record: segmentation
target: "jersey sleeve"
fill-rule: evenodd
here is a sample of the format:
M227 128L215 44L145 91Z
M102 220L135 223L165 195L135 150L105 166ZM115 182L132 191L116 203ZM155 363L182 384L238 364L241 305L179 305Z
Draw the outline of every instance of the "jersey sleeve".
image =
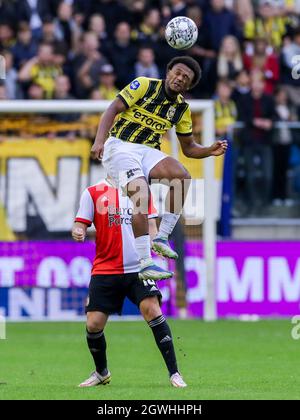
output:
M154 203L154 201L152 193L150 193L150 199L148 211L148 219L155 218L159 217L158 216L158 213Z
M144 96L148 88L149 84L149 79L145 77L139 77L135 79L129 84L121 91L119 93L117 96L126 106L128 108L135 104L136 102Z
M94 203L92 198L88 189L85 189L81 196L79 208L75 220L75 222L79 222L87 224L89 227L93 223L94 215Z
M187 106L187 107L183 114L181 118L176 125L176 134L185 136L192 135L192 124L191 111L189 106Z

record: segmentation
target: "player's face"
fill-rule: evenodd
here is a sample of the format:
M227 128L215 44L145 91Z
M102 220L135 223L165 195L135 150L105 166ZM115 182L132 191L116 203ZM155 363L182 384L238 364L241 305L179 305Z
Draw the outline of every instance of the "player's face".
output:
M182 93L188 90L192 83L194 76L194 72L188 67L185 64L179 63L173 66L171 70L167 73L166 82L167 87L172 91L178 93Z

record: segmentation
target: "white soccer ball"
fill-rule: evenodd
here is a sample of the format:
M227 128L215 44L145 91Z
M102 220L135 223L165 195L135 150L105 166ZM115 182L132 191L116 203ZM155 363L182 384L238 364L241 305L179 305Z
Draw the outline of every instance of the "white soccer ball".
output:
M198 36L198 30L196 25L194 21L187 17L183 16L178 16L169 21L166 27L165 32L165 36L166 40L170 46L176 49L182 50L187 49L192 47L196 41Z

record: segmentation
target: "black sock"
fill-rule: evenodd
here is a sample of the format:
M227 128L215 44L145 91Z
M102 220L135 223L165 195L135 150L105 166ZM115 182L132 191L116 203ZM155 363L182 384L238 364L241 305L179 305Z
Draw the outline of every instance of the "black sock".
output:
M107 370L106 347L106 342L103 330L95 333L86 332L87 341L90 352L94 360L95 366L96 366L96 370L99 374L103 376L107 374Z
M163 315L158 317L148 322L148 323L152 330L157 345L164 359L169 372L170 376L178 371L176 358L174 348L171 331Z

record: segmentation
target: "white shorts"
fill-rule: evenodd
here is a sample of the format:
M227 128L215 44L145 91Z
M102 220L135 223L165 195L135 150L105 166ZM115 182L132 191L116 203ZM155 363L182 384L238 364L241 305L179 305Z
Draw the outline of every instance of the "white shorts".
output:
M151 147L141 144L137 144L124 141L114 137L109 137L104 146L104 150L102 162L109 176L111 176L118 187L124 187L131 181L137 178L144 176L148 182L149 173L154 166L162 160L169 156L164 153Z

